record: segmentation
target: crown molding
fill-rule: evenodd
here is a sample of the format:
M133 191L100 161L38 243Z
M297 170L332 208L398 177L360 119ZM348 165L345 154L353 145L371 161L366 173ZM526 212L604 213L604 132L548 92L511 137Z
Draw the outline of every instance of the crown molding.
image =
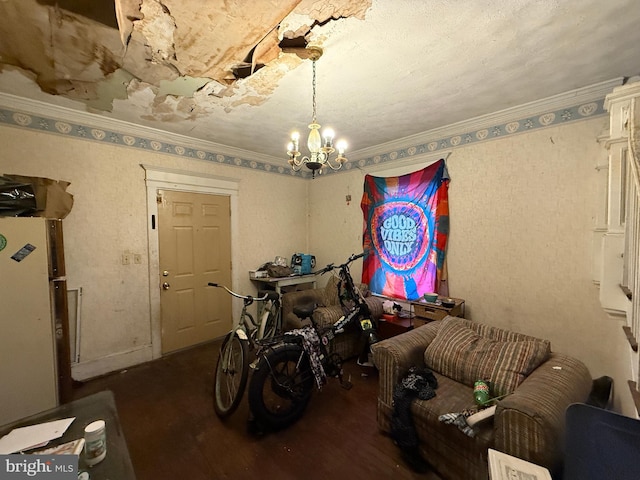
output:
M410 145L422 144L462 134L492 127L562 109L601 100L611 93L613 89L623 84L624 78L620 77L606 81L524 104L430 130L377 145L372 147L351 152L350 157L354 159L365 158L403 149Z
M456 148L480 141L487 141L532 130L606 114L604 107L606 99L616 88L624 84L624 77L614 79L549 97L398 139L361 150L352 151L343 172L353 168L364 169L368 167L377 170L379 164L393 166L413 162L422 155L439 158ZM75 126L63 125L59 133L66 134L73 130L73 135L91 139L87 133L91 133L96 141L103 141L107 138L126 147L151 149L164 153L216 161L232 166L248 168L306 179L311 179L311 174L305 171L293 172L283 164L280 158L145 126L84 111L0 92L0 108L41 118L39 123L21 124L22 119L5 122L42 130L51 127L52 134L58 126L56 121L67 122ZM107 131L85 132L85 127ZM331 175L339 172L327 171Z
M0 92L0 106L8 109L90 127L117 132L152 140L178 145L188 146L194 149L214 152L232 157L238 157L276 165L283 162L279 158L221 144L162 130L125 121L70 108Z

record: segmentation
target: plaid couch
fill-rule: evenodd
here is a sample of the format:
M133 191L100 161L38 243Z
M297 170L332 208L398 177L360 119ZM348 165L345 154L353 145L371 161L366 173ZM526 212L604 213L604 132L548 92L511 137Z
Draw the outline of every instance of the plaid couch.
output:
M307 305L312 304L317 306L313 314L314 319L321 328L333 325L344 313L339 301L338 292L338 280L337 276L331 276L325 287L314 289L303 290L285 293L282 297L282 316L285 330L301 327L301 322L293 312L293 307L297 305ZM357 356L361 353L363 346L361 332L357 326L345 329L345 333L336 336L331 345L331 352L339 354L343 360L349 359ZM367 285L362 284L357 286L363 295L371 313L372 321L377 322L381 317L383 312L382 303L379 299L370 295Z
M592 378L584 364L568 356L551 351L549 342L484 324L453 317L446 317L373 345L374 362L379 371L379 387L377 413L378 426L385 433L391 433L394 389L412 366L431 369L438 382L435 397L428 400L413 399L410 410L418 435L420 455L445 479L488 479L487 449L492 448L546 467L553 473L561 468L565 410L570 403L587 401L592 385ZM441 415L459 412L475 407L473 384L478 379L488 380L492 386L492 396L509 394L497 401L495 416L476 425L473 437L454 425L438 420Z

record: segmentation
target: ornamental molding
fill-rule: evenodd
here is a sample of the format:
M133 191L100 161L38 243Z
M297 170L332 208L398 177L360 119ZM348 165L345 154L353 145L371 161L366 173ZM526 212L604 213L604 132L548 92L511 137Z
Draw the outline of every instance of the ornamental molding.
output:
M350 160L340 172L329 171L322 177L338 174L356 168L365 170L369 167L376 169L381 165L386 164L391 167L429 156L442 156L454 149L478 142L488 141L537 129L587 119L606 114L605 98L624 82L623 77L611 80L525 104L427 131L368 148L354 151L350 155ZM290 176L296 178L311 179L311 173L304 171L292 172L286 160L245 150L86 112L0 92L0 124L99 142L105 142L127 148L142 149L237 167Z

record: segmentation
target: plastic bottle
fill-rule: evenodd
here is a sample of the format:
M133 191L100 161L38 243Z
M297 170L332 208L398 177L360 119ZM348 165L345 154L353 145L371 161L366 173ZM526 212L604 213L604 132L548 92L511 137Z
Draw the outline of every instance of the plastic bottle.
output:
M474 398L477 405L483 406L489 401L490 397L489 391L489 387L488 383L483 380L477 380L474 385Z

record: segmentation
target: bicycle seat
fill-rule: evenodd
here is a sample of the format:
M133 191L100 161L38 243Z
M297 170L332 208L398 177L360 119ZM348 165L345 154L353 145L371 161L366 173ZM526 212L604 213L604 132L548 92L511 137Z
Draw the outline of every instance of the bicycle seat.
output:
M258 298L263 298L266 294L267 296L266 300L276 300L279 298L279 294L276 292L272 290L259 290L258 293Z
M311 317L316 307L316 305L312 303L307 304L299 305L294 306L292 310L295 315L302 320Z

